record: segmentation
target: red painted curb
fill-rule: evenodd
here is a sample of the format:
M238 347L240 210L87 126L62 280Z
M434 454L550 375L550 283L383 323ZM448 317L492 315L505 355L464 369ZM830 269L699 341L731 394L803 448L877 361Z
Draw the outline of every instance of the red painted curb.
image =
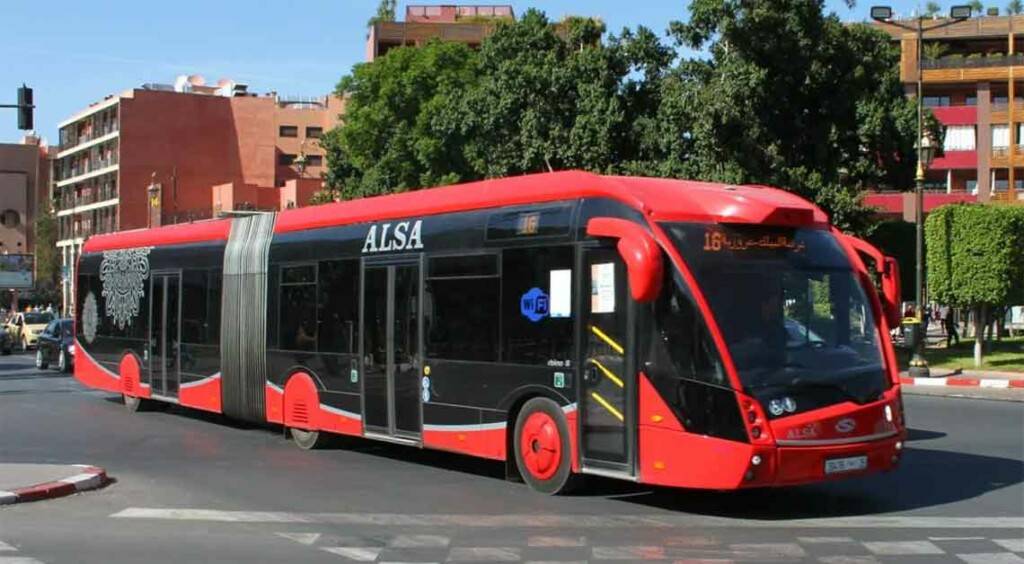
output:
M980 387L997 389L1016 388L1024 388L1024 379L981 378L975 377L957 377L935 378L917 378L900 376L900 383L904 385L913 386L942 387L952 386L955 387Z
M102 487L109 483L109 479L104 469L96 466L76 465L71 467L80 472L63 479L15 489L9 492L0 492L0 505L28 502L61 497Z

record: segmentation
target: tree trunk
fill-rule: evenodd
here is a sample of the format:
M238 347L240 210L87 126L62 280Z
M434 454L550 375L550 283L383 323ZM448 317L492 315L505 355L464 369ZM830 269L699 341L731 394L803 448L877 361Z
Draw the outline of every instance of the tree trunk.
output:
M983 349L986 321L987 305L982 304L975 306L975 334L974 361L975 367L981 367L983 359Z

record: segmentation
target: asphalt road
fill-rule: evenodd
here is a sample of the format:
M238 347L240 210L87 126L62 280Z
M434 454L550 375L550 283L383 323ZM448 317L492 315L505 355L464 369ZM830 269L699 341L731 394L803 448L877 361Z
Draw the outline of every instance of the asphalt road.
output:
M70 377L34 370L28 356L0 357L0 462L90 463L105 467L117 481L104 489L65 498L0 508L0 564L48 562L156 562L545 561L718 561L859 563L864 562L1024 562L1024 403L921 396L906 397L911 434L902 468L890 474L821 485L755 492L717 493L657 489L610 481L596 481L583 495L547 498L502 479L502 466L459 456L356 440L329 451L301 452L275 429L247 426L186 410L129 414L112 395L82 390Z

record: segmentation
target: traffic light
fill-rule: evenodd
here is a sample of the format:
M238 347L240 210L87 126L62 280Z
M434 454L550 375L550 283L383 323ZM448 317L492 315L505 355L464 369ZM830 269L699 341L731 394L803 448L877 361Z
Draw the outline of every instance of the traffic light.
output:
M33 89L23 85L17 89L18 119L18 129L23 130L33 130Z

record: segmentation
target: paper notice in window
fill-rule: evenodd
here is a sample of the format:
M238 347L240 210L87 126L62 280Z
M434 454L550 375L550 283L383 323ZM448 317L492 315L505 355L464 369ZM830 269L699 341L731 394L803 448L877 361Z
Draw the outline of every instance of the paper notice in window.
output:
M596 314L601 313L614 313L615 309L615 267L614 263L600 263L591 265L591 312Z
M550 318L567 318L571 316L571 270L567 269L563 270L554 270L550 271Z

